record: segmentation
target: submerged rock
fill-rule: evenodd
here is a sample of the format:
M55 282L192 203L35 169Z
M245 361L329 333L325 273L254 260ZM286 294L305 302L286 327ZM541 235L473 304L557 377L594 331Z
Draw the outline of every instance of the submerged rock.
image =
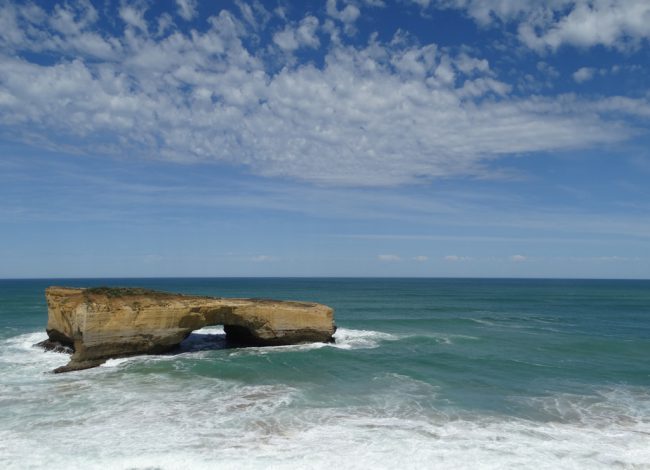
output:
M72 346L64 344L58 341L54 341L50 339L45 340L34 344L34 347L42 348L46 351L58 352L59 353L73 354L74 350Z
M144 354L159 354L175 348L193 331L211 325L223 325L228 339L240 344L261 345L284 345L311 342L331 342L335 331L332 308L321 304L304 302L189 296L135 288L76 288L50 287L45 290L48 308L47 340L40 345L49 349L66 348L73 351L70 362L54 371L64 372L95 367L112 358Z

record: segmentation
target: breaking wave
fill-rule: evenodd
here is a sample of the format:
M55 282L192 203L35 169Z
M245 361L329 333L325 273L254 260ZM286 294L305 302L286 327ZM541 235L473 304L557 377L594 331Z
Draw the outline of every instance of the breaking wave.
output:
M336 400L324 402L313 397L309 384L273 382L261 383L196 374L187 370L121 367L131 361L146 367L150 362L170 360L162 356L110 360L104 368L56 376L47 372L67 361L67 356L31 347L45 338L45 333L29 333L0 341L0 466L7 469L42 468L46 462L66 462L66 466L90 469L174 469L197 468L249 469L264 468L285 469L304 468L317 469L468 468L533 468L537 469L588 468L650 468L650 390L621 386L593 390L584 395L563 393L512 399L540 413L540 419L477 413L450 408L435 386L400 373L379 373L367 384L362 401L346 402L345 394ZM227 355L249 350L253 354L308 350L316 348L351 349L376 348L405 338L383 332L340 328L335 342L272 348L254 348L226 351ZM200 359L205 351L189 349L173 360ZM196 334L217 337L224 331L215 327ZM219 338L195 338L199 342ZM328 392L337 396L335 385ZM258 367L264 367L263 358L259 358Z

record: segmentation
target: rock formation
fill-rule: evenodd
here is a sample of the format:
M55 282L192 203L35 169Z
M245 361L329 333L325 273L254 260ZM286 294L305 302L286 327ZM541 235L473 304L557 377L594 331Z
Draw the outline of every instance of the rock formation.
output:
M241 344L260 345L283 345L307 342L333 342L334 325L332 308L314 303L257 299L219 298L180 295L135 288L74 288L52 287L46 289L48 309L47 340L39 344L47 348L68 348L73 351L70 362L54 371L61 372L84 369L97 366L111 358L145 354L156 354L172 350L193 331L209 325L223 325L228 339Z

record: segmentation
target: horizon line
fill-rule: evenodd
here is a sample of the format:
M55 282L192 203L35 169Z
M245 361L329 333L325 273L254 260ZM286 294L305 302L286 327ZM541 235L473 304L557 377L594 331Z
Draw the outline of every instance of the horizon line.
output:
M96 277L81 276L79 277L19 277L11 278L0 277L0 281L30 281L63 280L154 280L209 279L424 279L441 279L486 280L582 280L586 281L590 280L613 281L650 281L650 278L632 278L620 277L616 278L598 277L560 277L534 276L524 277L490 276L324 276L319 276L152 276L118 276Z

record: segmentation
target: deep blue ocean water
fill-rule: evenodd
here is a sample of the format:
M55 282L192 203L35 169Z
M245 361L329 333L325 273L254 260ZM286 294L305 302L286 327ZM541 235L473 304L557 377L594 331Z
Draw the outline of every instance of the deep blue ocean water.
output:
M199 279L0 280L0 468L42 468L59 462L73 468L422 468L650 468L650 281L433 279L315 279ZM118 359L92 370L56 375L48 371L67 362L67 356L31 347L44 338L47 319L44 290L49 285L90 286L138 286L187 294L317 301L334 307L337 326L336 343L267 348L224 349L223 330L217 326L194 332L176 354Z

